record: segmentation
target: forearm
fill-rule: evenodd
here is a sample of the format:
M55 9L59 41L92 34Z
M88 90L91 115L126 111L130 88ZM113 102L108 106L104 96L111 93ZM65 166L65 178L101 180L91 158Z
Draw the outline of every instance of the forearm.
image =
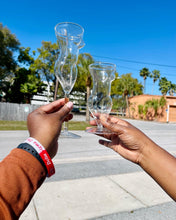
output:
M0 216L5 216L4 220L5 219L18 219L20 215L24 210L30 201L35 192L45 179L46 175L45 169L43 167L37 159L26 151L19 149L14 149L0 164L0 171L1 175L0 182Z
M140 166L158 183L168 194L170 196L176 201L176 158L160 147L154 143L152 142L150 145L145 147L141 158Z

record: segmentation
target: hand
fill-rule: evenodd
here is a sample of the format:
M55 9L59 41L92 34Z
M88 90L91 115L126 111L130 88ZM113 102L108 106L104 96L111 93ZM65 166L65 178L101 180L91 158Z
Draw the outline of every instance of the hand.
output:
M110 141L104 140L99 140L99 143L103 145L112 149L117 152L123 157L135 163L136 163L140 164L142 157L143 149L152 143L153 143L144 133L129 123L116 117L110 116L106 117L108 116L101 115L100 118L102 125L113 132L112 134L104 135L99 135L109 140ZM95 120L90 122L91 125L96 125L96 121Z
M61 130L62 122L65 121L72 119L73 115L69 113L72 109L73 107L73 103L69 102L65 104L65 99L61 99L48 104L43 106L35 110L31 113L28 115L27 124L30 136L34 138L40 142L45 148L49 154L52 159L55 155L56 155L58 147L58 143L57 143L59 135Z

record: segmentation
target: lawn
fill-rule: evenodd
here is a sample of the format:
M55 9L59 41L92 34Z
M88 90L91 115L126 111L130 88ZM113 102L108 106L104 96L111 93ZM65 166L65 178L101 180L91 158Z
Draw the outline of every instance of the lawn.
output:
M26 121L0 121L0 130L27 130L27 128ZM69 130L85 130L88 125L89 127L89 123L82 121L70 121L69 124Z

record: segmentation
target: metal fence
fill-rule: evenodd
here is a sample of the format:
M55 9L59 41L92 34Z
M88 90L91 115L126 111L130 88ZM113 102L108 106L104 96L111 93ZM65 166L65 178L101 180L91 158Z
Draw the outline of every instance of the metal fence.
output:
M0 120L15 121L26 121L28 114L40 106L38 105L23 104L7 103L0 102Z

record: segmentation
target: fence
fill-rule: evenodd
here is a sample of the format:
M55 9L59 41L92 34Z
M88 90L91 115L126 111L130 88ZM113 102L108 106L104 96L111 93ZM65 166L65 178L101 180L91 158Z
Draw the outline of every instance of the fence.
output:
M26 121L28 114L40 106L38 105L23 104L7 103L0 102L0 120L15 121Z

